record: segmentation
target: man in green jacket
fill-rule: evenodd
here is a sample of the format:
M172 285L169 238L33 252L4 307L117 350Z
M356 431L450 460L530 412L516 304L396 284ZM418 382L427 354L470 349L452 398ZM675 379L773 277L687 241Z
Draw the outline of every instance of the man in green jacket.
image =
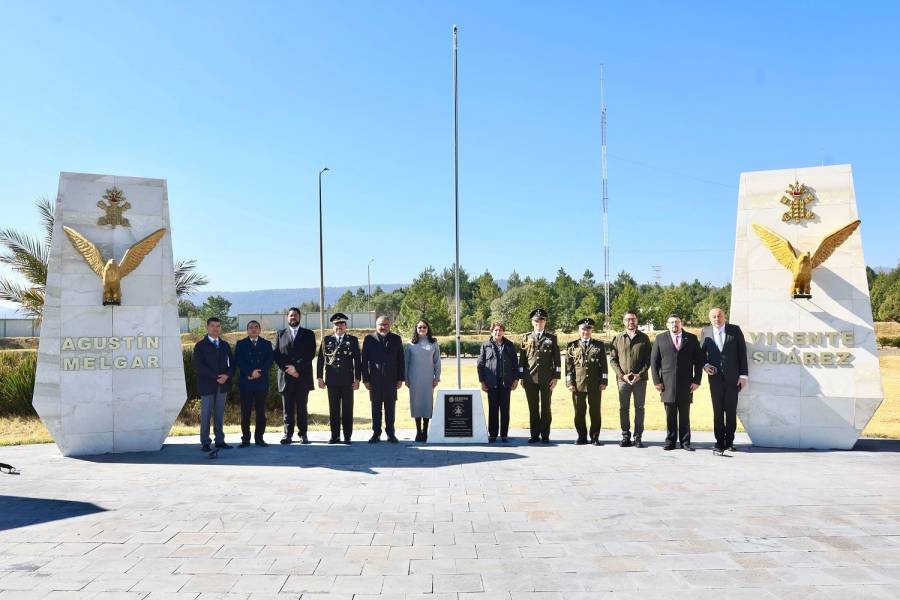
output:
M626 329L613 339L610 351L610 364L616 375L619 393L620 421L622 436L621 447L633 446L643 448L641 439L644 425L644 409L652 343L647 335L638 330L638 321L635 312L629 311L624 314L623 323ZM635 415L633 443L631 439L630 414L630 406L632 395L634 400Z
M549 444L550 429L552 420L551 407L551 398L552 392L561 374L561 357L556 335L545 331L548 313L544 308L536 308L530 315L534 331L523 336L519 359L519 372L526 395L530 416L530 437L528 442Z
M608 376L607 359L603 342L592 338L594 323L592 318L583 318L578 323L580 337L566 345L566 384L572 395L575 412L574 422L578 437L575 444L582 445L590 443L596 446L602 445L599 439L601 424L601 396L607 385ZM588 431L585 417L589 411L590 417L590 431ZM587 439L590 432L590 441Z

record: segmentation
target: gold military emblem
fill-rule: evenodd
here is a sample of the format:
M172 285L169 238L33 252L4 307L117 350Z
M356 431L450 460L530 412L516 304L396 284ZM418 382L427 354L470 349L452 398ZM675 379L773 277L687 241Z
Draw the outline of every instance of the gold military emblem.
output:
M812 270L826 261L841 244L845 242L860 224L861 220L856 220L825 237L820 243L818 249L812 254L808 251L800 252L792 246L790 242L775 232L761 225L753 224L753 228L772 253L776 260L789 270L793 274L792 297L797 298L811 298L810 290Z
M97 224L101 226L108 225L114 227L119 226L130 227L130 223L128 219L123 216L124 211L130 209L131 205L126 199L122 191L115 187L106 190L102 198L108 201L108 204L102 200L98 201L97 206L106 211L106 214L98 219Z
M789 207L789 210L782 215L782 221L787 222L792 221L799 223L805 220L811 220L817 217L811 210L807 208L808 204L815 200L815 196L811 190L804 184L799 183L796 179L794 184L790 184L779 202Z
M63 229L74 247L83 257L92 270L103 280L103 305L121 305L121 291L120 284L121 280L137 268L148 254L153 250L165 233L167 229L160 229L152 233L129 248L118 263L112 258L107 260L96 246L74 229L64 225Z

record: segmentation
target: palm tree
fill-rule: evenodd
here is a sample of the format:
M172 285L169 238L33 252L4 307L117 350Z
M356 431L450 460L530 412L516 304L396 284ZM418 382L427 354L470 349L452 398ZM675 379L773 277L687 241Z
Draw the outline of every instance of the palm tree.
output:
M175 288L176 294L179 300L186 295L192 295L202 287L208 284L208 279L203 275L195 271L196 265L196 260L177 260L175 264Z
M43 240L12 229L0 229L0 246L3 250L0 254L0 264L8 265L26 280L27 285L20 285L0 276L0 299L8 301L19 305L21 311L28 315L39 319L42 315L49 257L54 221L54 211L52 203L45 197L35 202L42 220ZM175 266L175 286L177 297L192 294L208 283L207 278L196 271L196 264L194 260L177 260Z
M12 229L0 229L0 244L6 249L0 256L0 264L8 265L28 282L27 286L20 285L0 276L0 299L18 304L23 312L30 316L41 318L47 274L47 268L54 221L53 206L47 198L41 198L36 203L42 222L44 233L43 240Z

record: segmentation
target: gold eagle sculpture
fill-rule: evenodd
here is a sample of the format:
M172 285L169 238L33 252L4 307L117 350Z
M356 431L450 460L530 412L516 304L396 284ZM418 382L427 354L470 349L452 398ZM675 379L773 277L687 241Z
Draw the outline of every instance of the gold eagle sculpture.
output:
M105 259L96 245L91 242L78 232L64 225L63 229L74 247L83 257L92 270L103 280L103 305L121 305L121 290L120 283L122 279L136 269L147 255L152 251L166 232L166 229L159 229L136 243L129 248L118 263L113 258Z
M793 274L792 297L797 298L811 298L811 286L812 270L826 261L840 245L844 243L857 228L860 224L861 220L856 220L826 236L820 243L818 248L812 255L809 251L798 252L789 241L773 231L759 224L753 224L754 230L769 249L778 262L788 269Z

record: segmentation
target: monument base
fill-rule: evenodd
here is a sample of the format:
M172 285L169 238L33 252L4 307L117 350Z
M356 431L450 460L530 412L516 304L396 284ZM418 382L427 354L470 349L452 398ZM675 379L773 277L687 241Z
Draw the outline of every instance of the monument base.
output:
M458 390L439 390L428 435L428 443L488 443L488 435L481 393L480 389L462 389Z

